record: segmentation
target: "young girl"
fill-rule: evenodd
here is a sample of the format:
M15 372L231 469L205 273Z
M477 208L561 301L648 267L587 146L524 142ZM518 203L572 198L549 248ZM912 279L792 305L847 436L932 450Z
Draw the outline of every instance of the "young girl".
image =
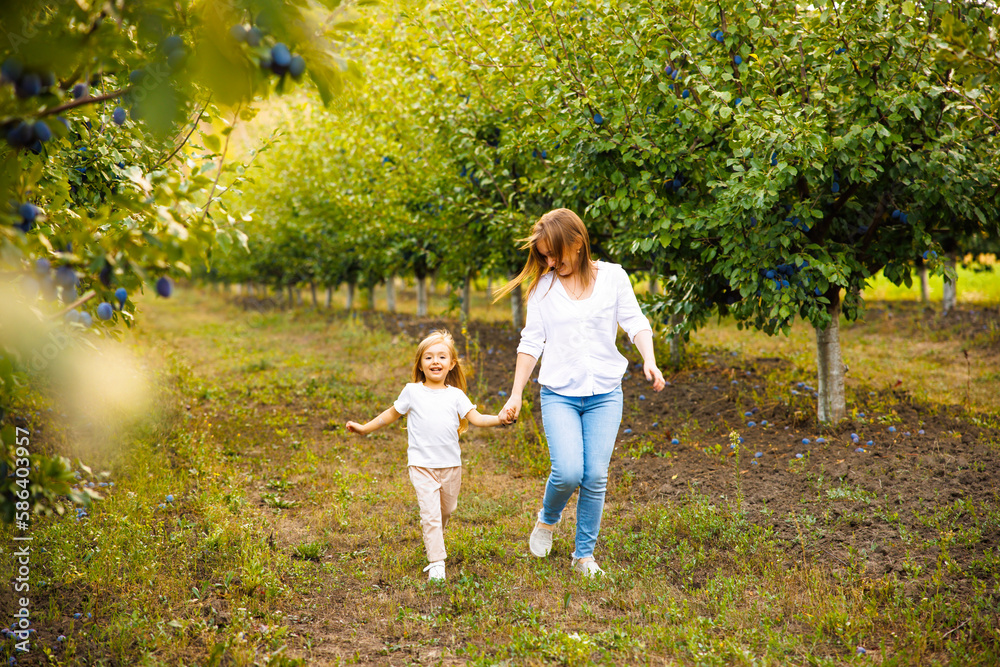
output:
M423 537L429 563L426 569L429 580L445 580L445 551L443 530L456 507L461 483L461 455L458 436L468 428L468 423L481 427L491 427L501 425L498 416L480 414L465 394L466 380L459 362L453 338L447 331L434 331L418 345L413 370L413 382L406 385L393 405L365 425L350 421L345 425L351 432L366 435L397 420L402 414L407 414L408 454L409 475L417 494Z

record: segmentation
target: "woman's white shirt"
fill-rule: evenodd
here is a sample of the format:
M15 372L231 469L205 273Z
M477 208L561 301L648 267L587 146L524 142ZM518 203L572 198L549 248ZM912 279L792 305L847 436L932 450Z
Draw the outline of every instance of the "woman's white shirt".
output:
M552 272L542 276L527 303L525 324L517 351L541 359L539 383L557 393L567 396L588 396L606 393L618 387L629 363L617 348L616 341L619 324L633 343L636 333L652 328L640 308L628 275L620 265L598 261L596 278L591 296L580 300L573 300Z
M432 389L421 383L407 383L394 403L396 411L407 416L408 447L407 451L408 465L435 469L461 466L461 454L458 431L460 420L476 407L462 390L456 387L448 386L442 389Z

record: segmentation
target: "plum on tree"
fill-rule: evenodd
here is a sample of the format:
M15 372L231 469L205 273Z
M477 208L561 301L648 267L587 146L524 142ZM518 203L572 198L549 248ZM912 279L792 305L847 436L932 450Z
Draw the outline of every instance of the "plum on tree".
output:
M158 295L165 298L170 297L172 293L173 287L172 281L167 276L162 276L156 281L155 288Z

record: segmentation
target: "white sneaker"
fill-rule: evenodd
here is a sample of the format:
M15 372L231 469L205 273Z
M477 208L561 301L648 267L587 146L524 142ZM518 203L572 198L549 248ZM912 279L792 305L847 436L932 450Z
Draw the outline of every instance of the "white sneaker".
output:
M445 561L435 561L426 566L423 571L428 572L428 581L444 581L446 578Z
M555 527L546 527L546 525L538 521L535 526L529 538L529 548L532 554L540 558L545 557L550 553L553 540L553 534Z
M589 557L581 559L573 558L571 564L571 568L585 577L590 578L601 576L605 574L596 562L593 557Z

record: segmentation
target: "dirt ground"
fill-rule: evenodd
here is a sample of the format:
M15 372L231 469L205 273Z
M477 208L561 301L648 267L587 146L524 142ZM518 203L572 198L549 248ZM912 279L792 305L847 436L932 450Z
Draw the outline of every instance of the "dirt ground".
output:
M964 598L974 595L976 564L986 550L1000 544L997 515L1000 464L996 459L1000 431L956 407L919 403L902 387L877 389L850 380L848 402L851 418L836 427L821 428L816 425L815 379L778 358L744 358L721 352L698 353L687 370L665 373L669 384L658 394L642 376L638 352L627 344L621 347L632 364L624 380L624 416L611 470L611 504L646 503L662 505L666 511L697 494L718 505L737 503L737 469L743 510L750 521L770 530L784 550L786 567L807 560L826 564L832 571L861 569L865 577L899 579L909 597L927 595L936 571L943 571L951 593ZM385 650L385 631L381 626L354 633L345 631L371 587L323 589L301 601L304 610L315 602L328 610L313 617L308 612L286 619L293 629L324 638L313 657L333 660L356 653L375 657ZM490 409L500 408L512 381L518 333L508 325L472 323L467 334L482 361L482 377L472 380L477 387L485 383ZM467 342L455 320L361 312L366 323L415 340L437 327L452 330L464 355ZM997 331L1000 316L995 309L957 312L948 326L934 312L908 313L904 327L948 335L954 322L981 332ZM303 525L286 516L277 531L282 548L304 541ZM95 591L60 586L49 591L68 610ZM869 307L868 321L894 317L902 311L895 304ZM303 416L303 427L319 432L328 426L318 415ZM364 552L349 540L334 547L336 557ZM420 609L434 602L404 590L406 604ZM710 567L689 574L694 588L714 576ZM996 346L994 337L974 335L967 336L970 345ZM732 429L743 438L738 461L729 444ZM225 623L227 601L211 598ZM531 382L532 402L538 421L538 385ZM1000 593L990 580L995 607L1000 609ZM944 554L959 567L940 568ZM420 537L414 529L408 538L416 544ZM8 604L7 594L0 590L0 604ZM979 522L987 512L995 519Z
M673 503L695 491L715 502L735 502L735 459L728 434L735 429L743 439L739 465L744 510L751 521L770 528L785 547L789 563L806 557L824 561L833 569L864 566L864 575L875 578L898 573L912 595L921 594L940 554L907 543L954 535L947 555L967 572L988 545L1000 544L1000 531L988 527L975 546L963 545L963 530L968 530L969 507L981 512L997 505L1000 464L995 457L1000 431L973 423L974 418L958 407L920 404L901 388L880 390L849 382L848 408L851 418L834 427L819 427L816 419L815 376L787 379L795 374L789 361L773 358L742 359L722 352L694 360L693 369L664 374L670 384L658 394L643 377L638 351L626 343L621 348L632 364L623 381L625 411L611 470L612 480L630 479L631 501ZM490 363L483 364L490 394L510 390L519 335L509 326L472 323L468 331ZM976 333L998 329L998 310L956 311L945 325L935 312L904 305L909 325L936 331L966 323L970 341ZM466 344L454 321L370 313L368 322L417 339L438 327L451 330L461 350ZM891 318L902 310L898 305L872 304L867 319ZM539 412L538 385L531 383L534 411ZM982 345L996 344L979 336Z

